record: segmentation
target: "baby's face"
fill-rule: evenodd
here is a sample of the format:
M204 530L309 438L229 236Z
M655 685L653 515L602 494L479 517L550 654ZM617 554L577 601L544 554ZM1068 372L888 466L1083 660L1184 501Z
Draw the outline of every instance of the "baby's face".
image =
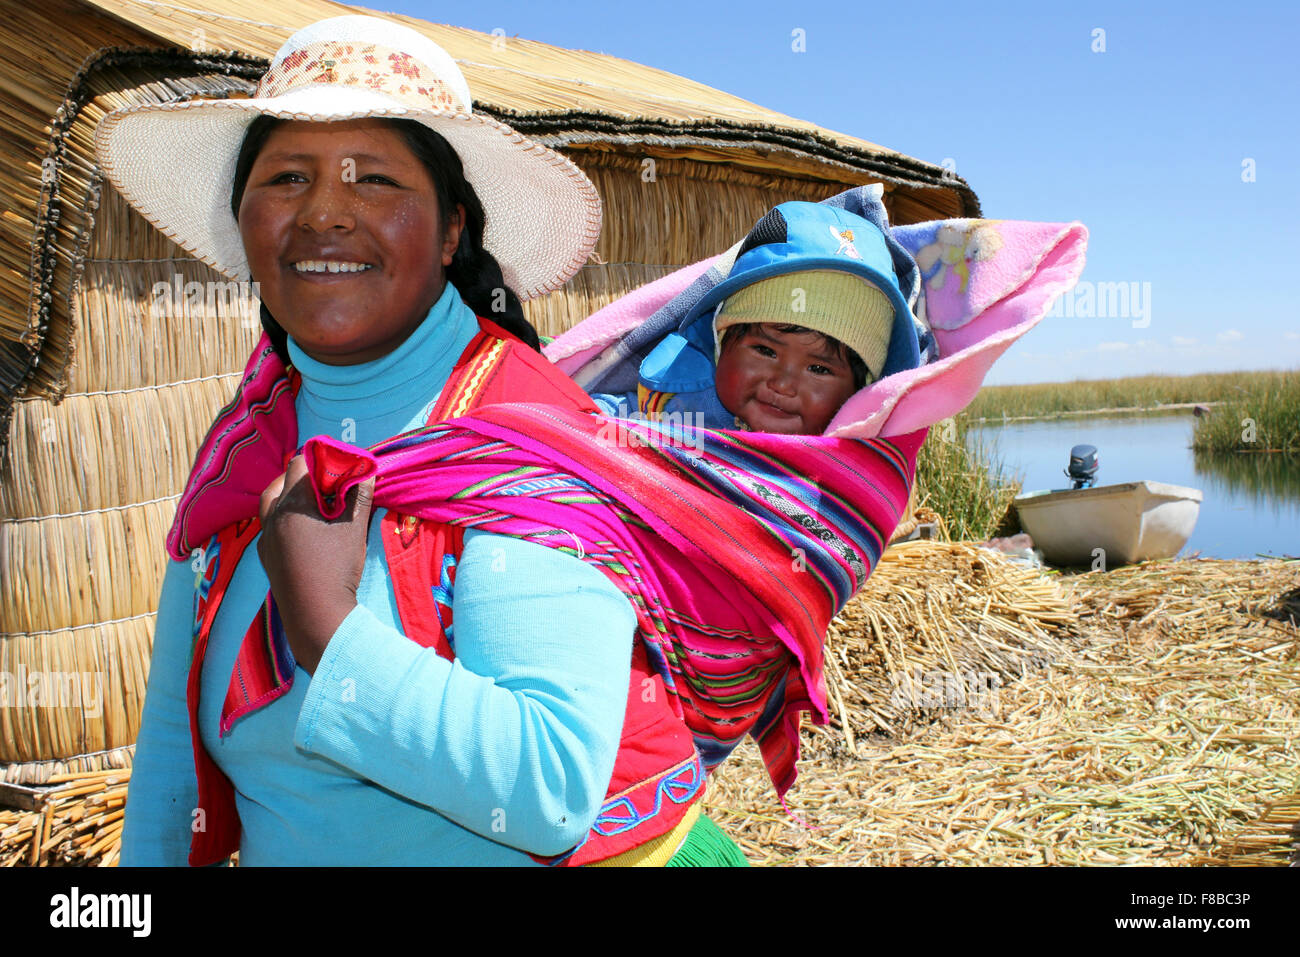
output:
M725 345L719 358L715 383L719 399L726 409L756 431L786 434L821 434L844 402L855 392L852 372L846 360L834 354L821 336L813 332L781 332L776 324L747 324L744 331Z

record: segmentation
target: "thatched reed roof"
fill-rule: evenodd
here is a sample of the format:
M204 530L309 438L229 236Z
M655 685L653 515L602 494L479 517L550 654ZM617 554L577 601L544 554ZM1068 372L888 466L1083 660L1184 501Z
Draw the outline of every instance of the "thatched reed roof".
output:
M566 49L517 37L500 37L394 14L382 14L428 36L455 56L476 98L475 105L560 148L599 144L649 144L701 150L716 160L737 163L737 152L747 153L743 164L786 172L798 169L813 177L840 179L827 171L828 164L877 173L902 185L915 185L946 194L928 197L923 203L942 216L960 216L976 199L964 182L944 176L945 170L868 141L831 131L676 75L601 53ZM326 0L278 0L273 5L255 0L198 0L175 4L141 0L89 0L87 4L132 25L156 43L188 49L233 50L268 59L293 31L324 17L367 11Z

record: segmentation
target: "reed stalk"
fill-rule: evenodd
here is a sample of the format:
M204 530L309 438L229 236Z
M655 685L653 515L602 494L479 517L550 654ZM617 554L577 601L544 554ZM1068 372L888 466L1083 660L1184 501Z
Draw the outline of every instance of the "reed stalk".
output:
M1021 489L1020 479L1007 475L994 447L982 441L972 441L968 436L968 418L963 414L948 422L939 423L931 429L918 457L916 481L917 506L932 509L942 517L947 536L955 540L986 540L994 535L1002 524L1012 501Z

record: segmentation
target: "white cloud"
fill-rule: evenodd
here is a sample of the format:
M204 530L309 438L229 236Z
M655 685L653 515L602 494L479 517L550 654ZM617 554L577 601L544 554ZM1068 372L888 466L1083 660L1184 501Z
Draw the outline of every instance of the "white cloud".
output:
M1123 351L1129 349L1129 344L1122 341L1116 341L1112 342L1102 342L1097 345L1097 350L1103 352L1108 352Z
M1289 331L1284 333L1284 338L1290 340L1300 340L1300 332Z
M1199 339L1180 336L1173 336L1172 341L1175 346L1184 347L1190 347L1199 345Z
M1229 329L1216 335L1217 341L1221 343L1228 343L1242 340L1244 337L1240 331L1235 329Z

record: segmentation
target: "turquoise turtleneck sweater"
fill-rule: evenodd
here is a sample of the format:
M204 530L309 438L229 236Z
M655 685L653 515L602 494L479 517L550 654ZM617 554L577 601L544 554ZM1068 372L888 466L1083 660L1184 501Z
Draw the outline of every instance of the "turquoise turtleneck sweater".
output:
M597 571L577 559L539 545L487 534L467 534L453 597L457 658L450 662L404 637L388 577L378 512L372 519L357 606L334 634L313 677L298 668L290 692L243 719L222 739L216 728L240 642L270 586L253 544L245 551L214 624L202 672L199 728L209 752L234 783L242 827L240 864L530 864L525 852L559 854L583 839L594 820L609 784L626 704L635 616L626 598ZM170 562L164 579L147 693L127 808L121 863L128 865L185 864L197 796L185 698L195 575L188 562ZM296 403L300 441L324 433L362 447L423 424L453 365L478 330L474 315L450 284L421 325L400 347L381 359L355 366L330 366L309 358L290 339L289 356L304 378Z

